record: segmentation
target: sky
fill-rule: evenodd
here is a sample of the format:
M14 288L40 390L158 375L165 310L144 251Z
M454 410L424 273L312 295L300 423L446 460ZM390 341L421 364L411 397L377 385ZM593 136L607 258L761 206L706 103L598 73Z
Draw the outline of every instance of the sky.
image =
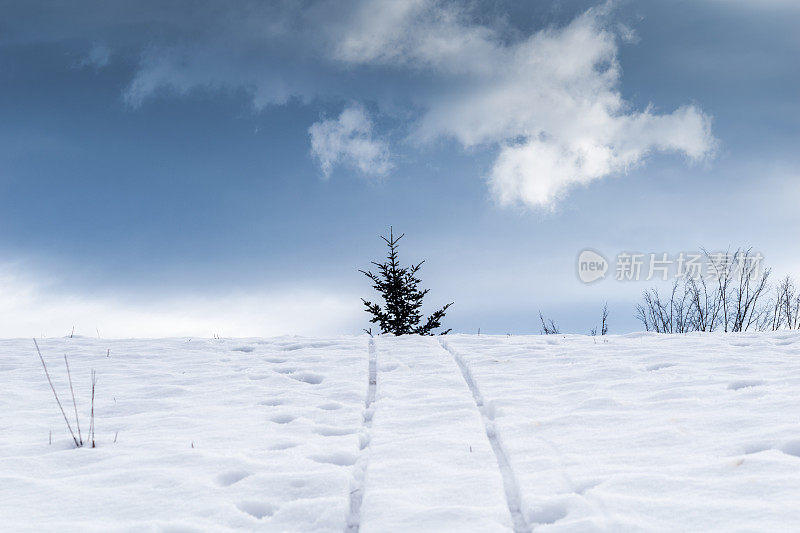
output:
M588 247L611 260L622 252L668 253L753 247L777 275L800 275L799 223L800 185L800 3L789 0L459 2L363 0L287 2L1 2L0 47L0 337L83 335L108 337L321 335L358 333L369 325L360 300L375 296L359 271L385 255L380 237L391 227L404 234L401 261L427 260L420 275L429 291L426 310L454 301L443 323L457 332L540 333L539 312L554 319L564 332L589 333L608 301L611 333L639 330L633 310L642 292L654 282L607 279L584 285L576 274L576 257Z

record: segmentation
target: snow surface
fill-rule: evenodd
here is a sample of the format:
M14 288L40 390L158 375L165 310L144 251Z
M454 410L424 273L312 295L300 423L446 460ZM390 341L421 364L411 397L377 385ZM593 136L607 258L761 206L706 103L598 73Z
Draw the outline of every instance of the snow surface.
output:
M51 377L77 434L63 355L68 354L84 441L89 429L90 370L97 370L96 448L75 449L30 339L0 340L0 529L4 531L512 531L796 531L800 515L800 332L765 334L628 335L603 337L555 336L338 337L330 338L111 340L76 338L39 340Z

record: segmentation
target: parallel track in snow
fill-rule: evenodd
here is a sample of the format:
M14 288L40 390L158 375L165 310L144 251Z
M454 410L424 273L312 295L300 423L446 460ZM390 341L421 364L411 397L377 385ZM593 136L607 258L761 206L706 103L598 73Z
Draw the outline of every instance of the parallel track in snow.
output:
M354 478L351 486L350 497L349 514L345 531L349 533L356 533L360 531L361 515L361 509L365 486L365 479L368 460L368 449L370 444L373 415L372 407L376 397L377 381L377 355L375 341L371 336L369 342L368 385L362 421L361 440L361 449L359 457L354 466Z
M481 414L487 436L497 461L500 472L502 476L506 500L511 517L515 533L527 533L531 532L531 527L527 522L521 510L521 502L519 486L507 455L498 437L497 431L493 420L487 411L482 395L465 360L441 338L439 342L443 349L450 353L460 370L464 380L472 394L476 405Z

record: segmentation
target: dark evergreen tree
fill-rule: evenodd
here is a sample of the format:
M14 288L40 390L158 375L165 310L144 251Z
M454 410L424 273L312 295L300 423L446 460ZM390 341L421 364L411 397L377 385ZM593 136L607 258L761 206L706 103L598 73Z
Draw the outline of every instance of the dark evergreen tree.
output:
M389 248L387 259L384 263L371 262L378 268L377 274L370 271L358 270L373 281L373 288L379 292L384 302L383 308L379 303L373 303L362 298L366 310L371 316L370 322L378 325L383 333L391 333L395 335L411 334L424 335L434 335L433 330L441 327L441 321L452 302L434 312L421 324L423 319L421 311L423 300L429 289L420 290L419 285L421 281L417 275L424 261L407 267L401 267L398 258L398 243L405 234L395 238L391 226L389 238L381 236ZM447 334L451 329L447 329L440 334ZM366 332L371 334L371 329Z

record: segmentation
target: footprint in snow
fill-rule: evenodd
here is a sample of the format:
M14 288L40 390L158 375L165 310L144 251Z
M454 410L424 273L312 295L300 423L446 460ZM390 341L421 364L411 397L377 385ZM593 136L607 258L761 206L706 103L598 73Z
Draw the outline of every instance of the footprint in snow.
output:
M800 458L800 439L794 440L785 442L780 448L783 453L794 456Z
M259 402L258 405L265 406L277 406L284 405L288 402L286 400L279 398L272 398L274 399L270 399Z
M343 407L340 403L330 402L330 403L322 404L318 406L319 409L324 410L337 410Z
M314 430L314 432L320 435L325 436L340 436L349 435L355 432L352 428L343 427L325 426L317 426Z
M727 389L736 391L744 388L755 387L764 384L764 381L758 380L738 380L728 384Z
M653 364L646 367L647 372L648 371L656 371L662 369L671 367L676 366L675 364L671 363L656 363L658 364Z
M529 512L527 517L529 523L540 524L552 524L566 517L567 515L567 510L565 504L558 502L541 506Z
M774 443L770 443L762 441L750 443L743 446L743 450L746 455L755 454L766 451L777 450L787 455L798 457L800 457L800 439L786 441L779 446L775 446Z
M274 444L269 447L270 450L276 450L276 451L288 449L298 446L298 443L290 441L283 441Z
M251 475L253 473L245 470L233 470L231 471L225 472L218 475L215 479L216 483L220 486L225 487L230 486Z
M324 380L324 376L310 372L300 372L295 374L290 375L290 377L298 381L314 385L318 385Z
M356 463L356 457L354 454L345 452L338 452L330 454L309 456L312 460L319 463L332 464L340 466L350 466Z
M272 417L272 421L279 424L286 424L291 422L296 419L295 418L294 416L286 414L282 414L284 415L279 415Z
M236 351L240 352L249 353L254 351L254 347L248 346L242 346L238 347L232 348L232 351Z
M288 345L285 345L280 347L281 350L286 351L294 351L299 350L304 348L305 346L301 344L292 344Z
M286 362L286 359L275 357L267 357L263 359L267 362L279 364L282 363Z
M257 519L262 519L273 515L276 510L274 506L265 502L255 501L245 501L238 503L237 508L241 511L248 514Z
M755 454L765 451L773 449L772 444L765 442L754 442L745 445L742 447L744 452L746 455Z
M590 490L600 485L603 481L593 479L591 480L587 480L576 484L574 489L577 494L583 495Z

